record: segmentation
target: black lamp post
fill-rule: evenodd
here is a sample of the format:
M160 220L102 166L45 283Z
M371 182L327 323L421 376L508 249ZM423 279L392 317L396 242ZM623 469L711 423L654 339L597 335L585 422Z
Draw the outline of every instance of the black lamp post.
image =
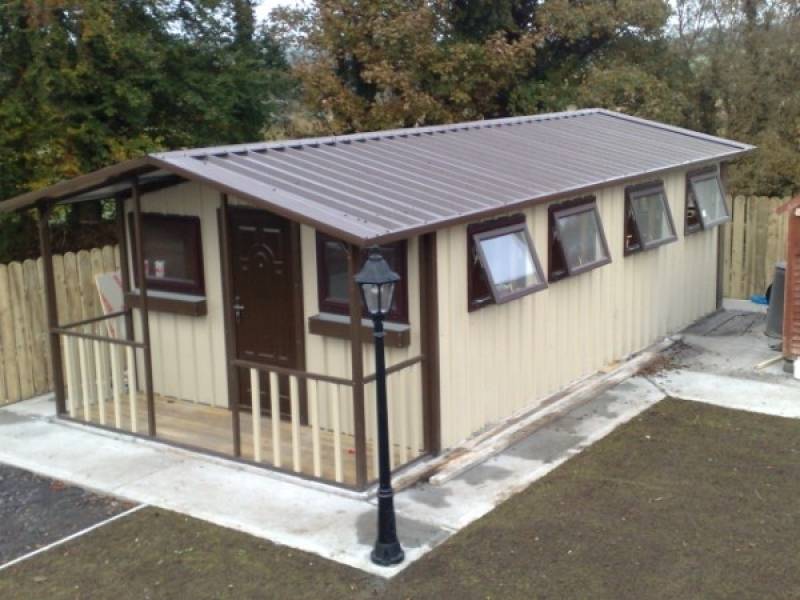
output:
M356 283L360 286L364 303L369 314L373 321L375 349L379 464L378 513L378 535L371 557L373 562L382 566L388 566L400 563L404 560L404 552L399 542L396 531L396 524L391 483L390 454L384 347L384 336L383 321L391 308L394 291L400 276L392 270L378 251L373 249L361 270L355 277Z

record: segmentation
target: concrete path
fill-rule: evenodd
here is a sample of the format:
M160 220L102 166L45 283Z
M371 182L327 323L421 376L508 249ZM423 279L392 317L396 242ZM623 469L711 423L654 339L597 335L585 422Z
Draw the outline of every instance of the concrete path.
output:
M399 567L387 569L375 566L368 560L376 529L375 500L348 494L323 486L315 486L263 470L197 454L148 441L54 420L52 400L47 396L0 408L0 462L135 502L161 507L310 552L382 576L391 577L463 527L490 511L500 502L531 483L664 397L653 384L638 378L627 381L564 416L496 456L440 486L418 485L397 494L398 531L408 559Z
M674 397L703 402L734 409L792 418L800 418L800 382L783 371L783 361L776 362L761 370L754 366L780 355L773 347L779 341L764 335L766 319L764 315L741 311L725 311L700 322L683 333L682 343L671 355L672 367L656 374L650 380L667 394Z

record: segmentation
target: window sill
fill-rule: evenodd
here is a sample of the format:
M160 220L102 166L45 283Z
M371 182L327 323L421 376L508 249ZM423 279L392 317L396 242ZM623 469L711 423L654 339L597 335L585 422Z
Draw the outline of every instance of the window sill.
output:
M196 317L207 315L207 308L206 297L153 290L154 291L148 291L147 298L148 309L155 312L161 312ZM141 308L141 299L138 291L134 290L126 294L125 298L126 308Z
M310 334L350 340L350 320L348 316L326 313L322 313L309 317L308 321ZM384 342L387 347L404 348L410 346L410 325L393 322L384 322L385 333ZM361 340L365 343L374 343L372 322L367 318L361 320Z

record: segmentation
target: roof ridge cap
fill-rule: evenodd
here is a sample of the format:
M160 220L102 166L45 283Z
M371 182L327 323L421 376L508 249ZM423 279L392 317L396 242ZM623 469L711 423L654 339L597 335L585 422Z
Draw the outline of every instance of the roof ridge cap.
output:
M329 145L362 141L376 141L398 137L419 136L427 134L456 132L471 129L476 129L579 117L602 112L597 107L576 110L478 120L436 125L359 132L350 134L245 143L237 144L183 149L148 154L151 158L161 159L165 158L186 157L198 158L212 154L216 155L243 152L259 152L274 149L312 147L322 145Z

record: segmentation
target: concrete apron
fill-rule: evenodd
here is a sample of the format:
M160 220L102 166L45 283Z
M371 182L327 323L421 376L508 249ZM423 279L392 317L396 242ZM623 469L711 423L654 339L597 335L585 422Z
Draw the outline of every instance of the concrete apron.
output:
M376 531L375 499L362 495L347 495L329 486L313 485L267 471L132 437L65 422L53 417L54 407L49 395L0 408L0 461L105 494L174 511L318 555L386 578L394 575L465 526L663 398L663 392L646 380L635 376L571 410L478 465L455 476L440 485L419 484L399 492L396 498L399 535L407 556L403 564L389 569L372 564L369 557Z

